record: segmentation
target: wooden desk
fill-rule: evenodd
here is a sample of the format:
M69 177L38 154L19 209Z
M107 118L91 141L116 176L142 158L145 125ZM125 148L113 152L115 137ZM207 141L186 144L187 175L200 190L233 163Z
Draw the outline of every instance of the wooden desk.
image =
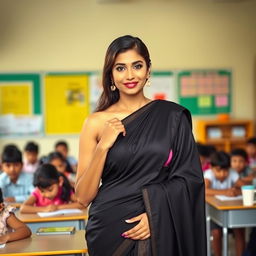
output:
M86 220L87 222L88 217L88 213L87 209L84 209L82 213L78 214L74 214L70 215L68 214L51 217L41 217L36 214L37 213L25 214L21 213L18 211L15 213L18 218L29 226L33 234L34 233L35 233L38 228L41 227L63 226L75 226L77 231L78 230L85 230Z
M85 239L85 231L77 231L72 235L59 235L39 236L34 234L29 238L17 241L11 242L6 244L5 248L0 249L1 256L20 256L51 255L78 254L82 255L87 253L87 249Z
M228 228L235 228L252 227L256 226L256 204L250 207L246 206L243 206L242 200L228 201L221 201L215 198L216 197L212 197L206 196L207 224L207 230L208 252L208 256L210 255L210 219L222 227L223 233L223 256L228 256Z

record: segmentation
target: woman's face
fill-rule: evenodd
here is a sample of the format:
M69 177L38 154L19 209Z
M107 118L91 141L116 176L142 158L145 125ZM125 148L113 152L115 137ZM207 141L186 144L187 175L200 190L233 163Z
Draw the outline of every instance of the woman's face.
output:
M132 95L141 92L146 82L149 77L149 70L143 57L136 52L138 51L131 49L117 55L112 71L113 81L115 85L119 90L120 94L127 94Z

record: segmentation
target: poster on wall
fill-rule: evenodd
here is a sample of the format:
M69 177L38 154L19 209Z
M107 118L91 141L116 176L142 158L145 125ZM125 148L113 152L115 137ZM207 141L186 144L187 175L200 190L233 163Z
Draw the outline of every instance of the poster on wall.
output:
M89 77L87 73L50 73L45 75L44 79L45 111L45 130L46 134L78 134L81 130L83 122L85 118L90 112L89 95Z
M151 73L150 82L150 86L145 85L144 90L145 94L148 98L155 99L159 99L168 100L172 101L177 102L177 95L175 83L174 76L173 72L167 71L155 71Z
M40 90L41 90L40 78L40 74L34 73L1 73L0 76L0 136L40 135L43 133L43 124L42 119Z
M178 93L179 103L190 110L192 114L196 115L200 115L224 113L231 113L231 71L227 70L184 70L179 72L178 73Z

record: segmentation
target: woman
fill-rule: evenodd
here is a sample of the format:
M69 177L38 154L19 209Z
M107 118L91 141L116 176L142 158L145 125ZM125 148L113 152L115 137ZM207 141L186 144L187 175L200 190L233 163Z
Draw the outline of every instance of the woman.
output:
M81 133L76 191L77 198L81 204L87 206L92 202L90 209L86 237L90 256L124 256L128 255L165 256L206 256L205 218L204 201L204 185L200 163L193 137L191 131L191 119L189 111L175 103L159 100L153 101L145 97L143 91L145 85L149 80L151 63L147 47L138 37L124 36L116 39L110 44L106 54L103 75L103 85L104 91L100 99L98 108L85 122Z

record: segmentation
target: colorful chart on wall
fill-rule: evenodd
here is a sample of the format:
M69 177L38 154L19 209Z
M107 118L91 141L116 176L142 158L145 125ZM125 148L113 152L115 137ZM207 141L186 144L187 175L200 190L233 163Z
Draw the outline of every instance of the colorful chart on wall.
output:
M146 96L152 99L161 99L173 101L177 102L177 93L175 84L174 73L169 71L153 71L151 75L150 82L150 86L145 85L144 90Z
M192 114L197 115L213 114L224 113L231 113L231 71L227 70L184 70L178 72L177 78L178 82L178 93L179 103L190 110Z
M19 135L37 135L42 134L42 119L40 89L40 74L22 73L7 73L3 74L0 74L0 136Z
M89 73L49 73L44 76L45 104L45 130L46 134L76 134L80 132L84 119L88 115L90 110L89 105Z

